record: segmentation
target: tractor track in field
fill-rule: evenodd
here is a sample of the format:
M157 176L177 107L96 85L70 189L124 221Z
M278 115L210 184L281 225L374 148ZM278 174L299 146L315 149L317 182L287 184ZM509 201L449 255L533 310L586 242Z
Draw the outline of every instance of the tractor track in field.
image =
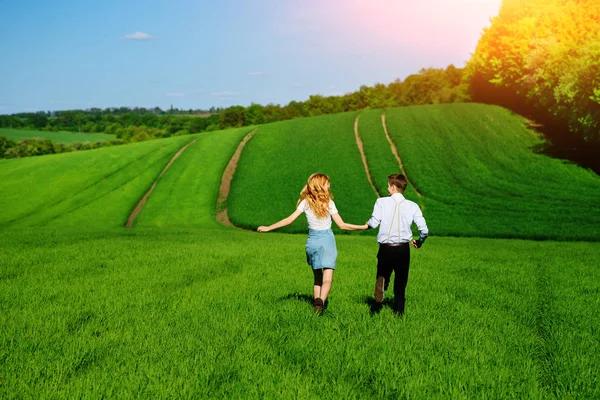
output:
M130 215L127 222L124 226L127 228L131 228L137 215L141 212L148 198L156 186L159 180L169 168L178 157L190 146L199 140L201 138L197 138L185 145L179 150L175 154L168 163L156 179L150 188L140 200Z
M422 195L410 179L407 173L399 156L397 149L390 136L387 127L385 116L384 112L381 116L381 120L384 131L391 148L391 150L396 159L401 170L403 174L406 178L408 183L413 189L419 198L419 202L422 210L424 208L424 204Z
M227 200L229 196L232 180L236 170L242 151L247 143L258 130L258 128L248 133L240 143L227 165L223 173L219 190L216 207L216 221L223 225L230 227L236 227L230 220L228 215ZM243 229L238 227L236 228Z
M358 149L360 153L364 168L369 182L372 188L375 192L378 198L380 197L379 193L375 186L371 175L369 170L367 161L366 156L364 152L364 146L359 134L358 124L360 115L357 115L354 122L354 128L355 138L357 145Z

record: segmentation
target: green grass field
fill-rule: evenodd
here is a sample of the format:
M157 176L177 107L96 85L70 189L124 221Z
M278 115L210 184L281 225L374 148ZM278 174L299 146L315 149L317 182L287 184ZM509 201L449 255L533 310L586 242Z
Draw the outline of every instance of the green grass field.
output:
M26 138L39 138L48 139L54 142L64 143L83 142L89 142L113 140L117 138L115 135L100 133L87 133L65 132L63 131L59 132L55 132L32 130L10 129L4 128L0 128L0 137L5 137L17 142L21 139Z
M224 169L244 136L254 128L241 128L224 131L205 133L199 136L200 140L189 147L166 172L148 200L142 211L137 218L134 226L147 227L198 227L219 226L215 218L219 185Z
M367 110L360 113L359 124L359 134L363 143L364 150L370 173L373 178L377 190L380 197L388 196L387 187L387 177L394 173L402 173L398 163L391 150L391 147L385 136L385 134L381 120L382 110ZM412 185L408 185L403 195L408 199L419 204L421 203L419 198Z
M312 312L312 274L305 261L304 234L260 233L219 226L214 220L218 188L225 165L250 127L71 153L0 161L0 398L323 398L415 398L600 398L600 350L600 248L596 202L598 177L583 169L531 153L530 148L540 141L530 132L520 128L522 120L499 108L477 105L401 108L387 111L388 128L411 178L424 196L425 213L432 235L421 250L412 249L405 317L393 316L389 294L382 312L371 314L377 249L375 237L352 233L336 236L339 253L329 305L322 317ZM363 223L369 216L376 196L367 179L353 135L356 112L261 125L243 151L228 202L230 218L246 228L271 223L292 213L305 179L316 170L329 174L338 207L346 222ZM359 127L369 165L380 191L389 168L397 168L381 126L380 110L361 112ZM179 148L196 139L161 178L131 230L122 227L132 209ZM538 231L564 240L590 238L590 242L463 237L445 237L441 234L502 236L515 226L517 210L523 227L510 235L536 237ZM298 221L288 232L305 232L305 221ZM559 234L576 223L580 234ZM580 210L586 217L576 217L570 210Z
M74 397L289 398L599 398L598 379L600 307L600 243L566 243L492 239L431 238L421 250L413 251L405 319L395 318L388 306L372 317L368 303L372 299L376 246L374 237L338 235L339 258L328 309L320 319L311 313L312 275L304 259L304 235L261 234L225 228L189 231L144 229L100 231L44 230L0 233L0 398L70 398Z
M439 235L493 237L511 237L565 240L600 240L600 209L597 205L600 198L600 178L595 173L550 157L533 153L532 149L541 143L541 139L525 126L525 120L500 107L475 104L450 104L446 105L410 107L391 109L386 114L389 133L397 148L409 177L423 195L425 203L424 213L430 224L431 233ZM378 158L370 158L369 162L378 162Z
M290 215L295 209L299 194L311 174L317 172L326 173L331 179L331 188L337 208L345 222L360 224L366 223L371 214L372 208L377 196L369 184L354 137L354 120L357 113L345 113L273 123L263 126L255 136L248 142L240 159L232 184L230 196L228 203L230 219L235 225L248 228L255 228L261 225L268 225ZM307 232L305 217L301 217L292 225L281 230L284 232Z
M16 159L0 160L0 227L47 227L92 227L101 228L122 226L137 203L169 160L181 147L194 138L192 135L80 152Z

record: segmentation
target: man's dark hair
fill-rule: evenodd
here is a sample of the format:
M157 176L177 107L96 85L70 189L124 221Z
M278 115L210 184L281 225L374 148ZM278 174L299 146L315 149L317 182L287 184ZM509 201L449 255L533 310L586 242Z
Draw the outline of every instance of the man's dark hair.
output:
M388 176L388 184L392 185L399 189L401 193L403 193L408 183L408 182L405 176L401 174L393 174Z

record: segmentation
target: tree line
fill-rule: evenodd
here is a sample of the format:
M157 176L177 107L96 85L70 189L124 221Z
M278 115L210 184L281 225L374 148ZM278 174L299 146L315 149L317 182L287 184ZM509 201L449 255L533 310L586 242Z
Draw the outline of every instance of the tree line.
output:
M261 124L302 117L306 117L367 109L396 107L410 105L446 103L464 101L468 98L466 94L466 88L462 82L463 70L450 65L445 69L437 69L433 68L421 69L418 74L410 75L403 81L397 80L387 85L379 84L372 86L362 85L358 91L340 96L330 96L312 95L304 102L292 101L284 106L272 104L264 106L257 104L252 104L248 107L236 106L227 108L220 113L220 128Z
M53 154L94 149L98 148L123 144L122 140L114 140L106 141L63 143L55 142L48 139L38 138L22 138L18 142L5 137L0 137L0 158L17 158L40 155Z
M600 1L596 0L503 0L498 16L492 19L492 25L485 30L470 61L465 68L465 80L469 86L469 95L473 101L502 105L520 114L530 116L554 132L554 138L562 142L583 140L588 144L600 145Z
M463 101L467 99L465 86L462 82L463 70L450 65L446 68L430 68L422 69L416 74L408 76L404 81L397 80L387 85L361 86L358 91L340 96L330 96L312 95L305 102L293 101L283 106L277 104L240 106L195 111L206 111L206 116L181 115L181 110L176 109L171 112L165 112L158 108L150 109L138 108L132 109L124 107L119 108L27 113L0 116L0 128L31 129L46 131L66 131L90 133L104 133L116 135L120 143L134 142L159 138L274 122L289 119L373 108L385 108L409 105L442 103Z

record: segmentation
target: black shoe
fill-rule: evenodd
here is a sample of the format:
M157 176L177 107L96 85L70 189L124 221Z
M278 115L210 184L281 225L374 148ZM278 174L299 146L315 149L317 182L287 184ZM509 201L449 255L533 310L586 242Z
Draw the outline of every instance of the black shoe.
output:
M376 281L375 289L374 292L374 296L375 302L380 303L382 303L384 298L385 288L385 279L383 276L379 276Z
M324 305L324 303L322 299L320 298L316 298L313 302L314 308L314 312L317 314L321 315L323 311Z

